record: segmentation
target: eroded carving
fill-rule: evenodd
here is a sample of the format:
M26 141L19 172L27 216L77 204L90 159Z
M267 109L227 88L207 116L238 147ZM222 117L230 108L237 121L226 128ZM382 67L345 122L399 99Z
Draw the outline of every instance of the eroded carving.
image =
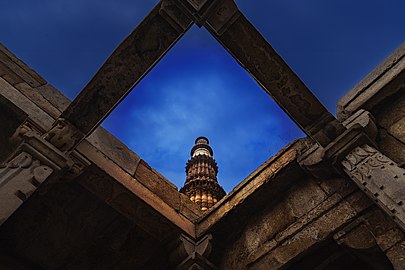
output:
M211 270L218 268L208 260L210 254L212 249L212 245L211 243L212 239L212 235L207 235L197 242L190 238L184 235L180 235L180 237L172 244L170 258L170 262L172 266L176 269L181 270L195 270L199 269L206 270Z
M22 152L10 161L7 163L0 166L0 225L27 199L31 196L31 195L54 171L51 167L41 164L41 162L28 153Z
M23 138L27 132L32 132L35 134L41 135L45 133L45 130L36 123L30 118L27 118L16 130L9 140L12 144L17 145L22 142Z
M370 197L390 216L391 216L402 229L405 230L405 210L404 206L405 196L405 169L401 168L397 164L374 148L368 145L363 145L352 150L342 162L343 169L350 178Z
M54 124L50 131L46 134L45 139L49 141L61 151L69 151L74 149L74 148L85 136L81 131L64 119L57 119Z

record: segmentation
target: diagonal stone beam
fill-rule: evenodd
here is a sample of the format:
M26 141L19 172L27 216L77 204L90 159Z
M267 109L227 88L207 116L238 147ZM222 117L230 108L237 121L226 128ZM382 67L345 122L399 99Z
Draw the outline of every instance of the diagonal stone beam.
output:
M170 1L163 0L159 3L128 37L121 43L77 97L62 114L60 119L56 122L47 139L53 143L55 141L59 149L66 151L75 147L81 140L95 129L131 90L165 54L188 29L194 22L188 17L174 4ZM69 138L65 138L67 130L70 130ZM60 140L69 140L64 143Z
M210 11L211 13L204 25L211 33L231 54L241 65L278 104L293 120L302 130L321 145L325 146L345 130L345 129L325 107L320 102L263 37L238 9L233 0L225 0Z

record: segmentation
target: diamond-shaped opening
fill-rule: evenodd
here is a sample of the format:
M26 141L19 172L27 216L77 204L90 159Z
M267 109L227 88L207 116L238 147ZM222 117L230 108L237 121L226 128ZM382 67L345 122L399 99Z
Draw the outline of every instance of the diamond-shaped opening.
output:
M285 145L303 134L293 122L232 57L205 29L198 29L195 25L186 34L118 106L102 125L126 144L158 171L179 187L183 186L186 177L184 168L195 139L199 136L209 137L219 168L218 181L228 192L256 168Z

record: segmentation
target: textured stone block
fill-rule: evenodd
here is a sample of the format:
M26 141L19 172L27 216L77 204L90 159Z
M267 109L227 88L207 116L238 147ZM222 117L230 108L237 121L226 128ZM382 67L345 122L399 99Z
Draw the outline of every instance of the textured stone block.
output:
M387 251L387 255L393 265L395 270L401 270L405 269L405 241L401 241L403 242L399 243Z

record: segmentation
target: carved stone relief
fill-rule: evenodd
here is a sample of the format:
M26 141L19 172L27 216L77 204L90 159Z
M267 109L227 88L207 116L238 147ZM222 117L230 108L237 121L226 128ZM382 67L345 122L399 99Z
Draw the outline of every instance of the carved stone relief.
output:
M46 134L45 139L49 141L61 151L68 151L73 149L85 136L81 131L64 119L57 119L54 124L50 131Z
M22 152L6 164L0 165L0 225L38 188L40 184L44 182L54 171L51 167L44 165L39 161L26 152Z
M404 206L405 198L405 169L401 168L397 164L374 148L368 145L364 145L360 147L357 147L346 156L342 163L344 170L348 176L382 208L386 213L390 215L403 230L405 230L405 210Z
M171 265L178 270L213 270L218 268L208 260L212 247L211 241L212 239L212 235L207 235L200 240L196 242L196 241L184 235L180 235L180 237L174 242L170 248L171 253L170 258Z

